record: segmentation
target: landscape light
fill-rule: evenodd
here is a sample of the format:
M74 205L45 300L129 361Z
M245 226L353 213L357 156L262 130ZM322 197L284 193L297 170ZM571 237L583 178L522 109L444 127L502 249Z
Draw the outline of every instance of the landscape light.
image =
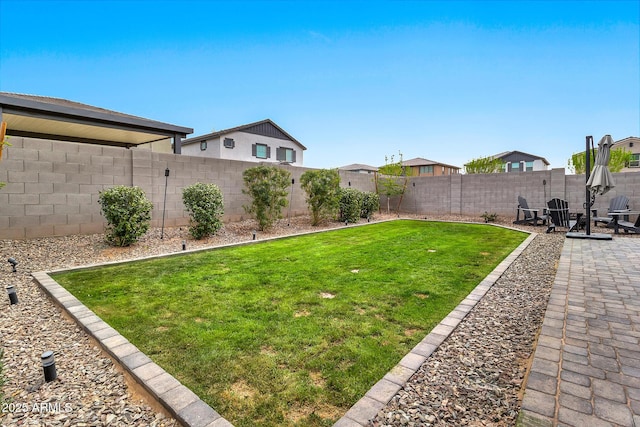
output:
M256 239L257 234L256 231L253 231L253 240L257 240Z
M44 352L41 357L45 380L46 382L50 382L56 379L57 375L54 356L53 351L48 350Z
M18 299L16 291L14 287L14 286L11 285L6 287L7 292L9 296L10 304L13 305L18 303Z
M16 273L17 271L16 267L18 263L15 259L11 257L7 260L10 265L11 263L12 269L13 267L13 272Z
M186 250L186 241L183 240L182 243L182 249L183 251Z

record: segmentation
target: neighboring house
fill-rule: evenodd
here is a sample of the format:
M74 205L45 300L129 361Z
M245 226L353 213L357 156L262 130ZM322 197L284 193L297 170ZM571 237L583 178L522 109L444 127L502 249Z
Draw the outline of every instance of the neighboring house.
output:
M524 172L548 170L549 163L545 158L526 153L519 151L510 151L497 154L490 157L494 159L497 158L503 160L504 164L503 169L504 172Z
M378 168L371 166L363 164L349 164L351 165L344 166L339 168L339 170L354 172L362 173L365 174L370 174L374 173L378 171Z
M287 163L297 166L303 166L303 152L307 148L269 119L223 130L200 136L187 139L182 142L182 155L217 158L242 161L261 162Z
M410 167L411 172L411 176L440 176L455 175L460 173L460 167L449 165L422 158L415 158L402 162L402 165L406 167Z
M632 159L627 167L623 168L620 172L640 172L640 138L631 136L615 142L610 149L615 149L624 148L632 153Z

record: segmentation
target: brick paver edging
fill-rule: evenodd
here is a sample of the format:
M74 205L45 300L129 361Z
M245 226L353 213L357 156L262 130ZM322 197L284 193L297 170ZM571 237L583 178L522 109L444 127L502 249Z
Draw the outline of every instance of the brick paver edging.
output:
M203 401L198 396L158 365L88 308L79 300L50 277L48 272L37 272L32 274L34 280L54 302L60 306L81 328L98 342L104 350L126 370L132 377L141 386L185 427L233 427L233 425ZM532 233L509 255L446 317L389 372L377 383L336 423L333 427L350 427L365 426L395 395L464 318L536 236ZM213 249L211 247L157 256L146 257L143 259L155 258ZM232 246L256 243L260 241L253 241L231 244L222 246ZM133 260L91 265L112 265ZM69 271L89 267L88 266L55 271ZM276 237L262 241L283 238ZM504 226L489 224L500 227Z

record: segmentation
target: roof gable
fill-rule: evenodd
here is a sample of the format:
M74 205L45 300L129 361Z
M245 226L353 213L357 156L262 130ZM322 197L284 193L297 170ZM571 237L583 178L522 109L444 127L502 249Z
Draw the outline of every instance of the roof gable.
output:
M183 145L187 145L215 138L236 132L243 132L291 141L300 146L304 151L307 148L271 120L269 118L261 121L226 129L203 135L187 139L183 141Z
M545 158L527 153L519 151L506 151L489 157L493 159L502 159L506 161L515 161L511 159L518 159L518 161L526 161L541 160L547 165L551 165Z

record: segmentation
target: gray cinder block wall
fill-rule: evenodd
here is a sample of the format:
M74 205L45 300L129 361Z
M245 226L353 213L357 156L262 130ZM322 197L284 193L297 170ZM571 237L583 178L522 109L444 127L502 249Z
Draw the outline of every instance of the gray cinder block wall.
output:
M158 153L142 150L16 137L10 137L11 147L5 147L3 159L0 163L0 181L8 183L0 192L0 239L17 239L78 234L100 233L105 229L98 202L99 192L116 185L133 185L141 187L153 203L152 226L161 225L166 181L165 227L180 226L189 223L182 202L182 188L197 182L213 182L221 188L225 199L225 221L237 221L248 217L243 208L250 200L242 193L243 185L242 172L256 163ZM566 199L574 210L582 210L585 194L585 175L566 175L563 168L548 171L479 175L461 175L411 178L400 209L404 212L428 216L432 214L458 214L478 216L486 212L515 218L518 194L524 196L532 207L543 207L546 201L554 197ZM630 197L632 209L640 209L640 173L614 173L617 185L608 195L597 197L595 207L606 211L610 198L623 193ZM284 212L296 216L307 212L304 194L300 186L300 177L308 168L281 166L291 172L294 183L291 188L291 209ZM375 191L374 175L340 171L341 185L368 191ZM170 170L169 178L165 179L165 168ZM386 208L386 200L382 197L381 205Z

